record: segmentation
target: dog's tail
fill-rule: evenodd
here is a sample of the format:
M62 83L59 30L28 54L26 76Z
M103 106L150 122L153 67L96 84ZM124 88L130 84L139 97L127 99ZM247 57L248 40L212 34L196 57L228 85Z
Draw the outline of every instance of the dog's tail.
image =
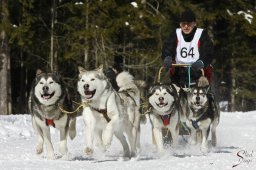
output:
M198 84L197 82L198 87L205 87L209 86L209 81L208 80L205 76L201 76L198 80Z
M134 85L138 87L139 88L145 88L147 85L145 81L141 80L134 80L134 78L129 72L125 71L124 71L120 73L119 73L116 78L117 85L121 88L123 87L130 88L127 86L134 86Z

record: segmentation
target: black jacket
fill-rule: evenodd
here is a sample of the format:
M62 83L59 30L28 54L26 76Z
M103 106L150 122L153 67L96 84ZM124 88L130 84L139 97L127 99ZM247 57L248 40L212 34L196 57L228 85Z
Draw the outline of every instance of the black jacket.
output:
M210 65L213 59L213 44L206 30L204 29L201 36L199 40L200 42L199 51L199 55L200 53L199 59L202 60L205 66L206 67ZM177 40L176 30L172 33L171 33L169 37L165 42L162 49L162 58L164 61L164 58L168 56L172 57L173 63L175 63ZM174 77L171 79L175 82L174 83L183 85L183 83L187 83L188 78L187 75L187 69L185 68L176 68L175 70ZM182 33L185 41L188 42L192 41L193 38L196 31L196 27L195 27L190 34L186 35ZM200 73L198 72L194 72L192 69L191 76L192 81L197 79L200 75ZM180 82L181 79L186 82Z

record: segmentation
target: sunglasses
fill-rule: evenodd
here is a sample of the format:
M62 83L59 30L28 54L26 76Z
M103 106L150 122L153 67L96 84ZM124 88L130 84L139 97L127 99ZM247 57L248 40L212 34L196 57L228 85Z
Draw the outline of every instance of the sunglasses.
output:
M195 22L181 22L180 25L182 27L186 27L184 26L191 27L195 26Z

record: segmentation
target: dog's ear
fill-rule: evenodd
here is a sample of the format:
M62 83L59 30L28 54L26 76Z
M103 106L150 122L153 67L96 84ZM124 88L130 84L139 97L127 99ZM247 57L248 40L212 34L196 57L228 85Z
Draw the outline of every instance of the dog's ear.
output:
M36 77L37 76L41 74L44 73L41 69L37 69L36 73Z
M96 69L98 72L102 72L103 74L103 65L101 65Z
M83 67L79 66L78 65L78 70L80 74L86 72L86 71Z

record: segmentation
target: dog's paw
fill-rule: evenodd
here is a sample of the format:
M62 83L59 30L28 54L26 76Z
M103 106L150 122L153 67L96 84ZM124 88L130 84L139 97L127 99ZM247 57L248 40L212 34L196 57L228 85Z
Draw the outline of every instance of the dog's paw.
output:
M88 155L92 155L93 153L93 149L92 149L88 147L86 147L85 150L85 154Z
M201 152L205 154L206 153L208 153L208 149L209 150L207 146L202 145L200 148Z
M36 154L41 154L43 151L43 145L39 144L36 146Z
M191 140L193 139L189 140L189 144L192 145L196 145L197 144L196 140Z
M56 159L56 155L55 157L54 153L48 153L47 155L47 159L51 160L55 160Z

